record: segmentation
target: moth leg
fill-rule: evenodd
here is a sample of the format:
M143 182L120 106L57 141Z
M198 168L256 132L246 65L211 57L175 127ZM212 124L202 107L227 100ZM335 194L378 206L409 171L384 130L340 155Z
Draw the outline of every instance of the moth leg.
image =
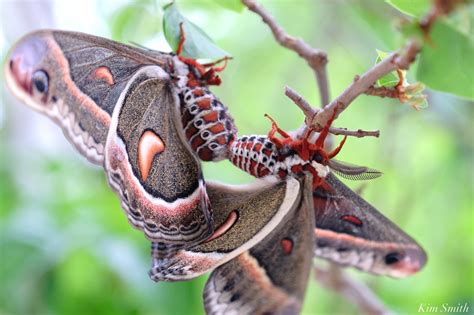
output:
M212 63L205 64L201 65L205 68L211 67L202 75L202 79L207 82L208 85L220 85L221 81L219 77L215 74L218 72L222 72L226 67L230 58L227 56L224 57ZM217 67L213 67L217 64L222 63L220 62L224 62L223 66Z
M327 137L328 133L329 133L329 129L331 125L335 118L336 112L337 109L335 109L331 117L328 121L324 127L321 131L313 147L312 148L316 149L323 148L324 146L324 142Z
M273 118L267 114L265 114L265 117L269 119L272 123L272 127L268 134L268 137L270 140L272 142L280 148L289 141L293 141L290 135L280 128L279 128L277 124ZM278 132L282 137L283 135L283 139L280 139L274 135Z
M229 59L230 61L231 57L226 56L214 62L201 65L207 68L209 67L213 67L213 70L216 72L222 72L226 67L228 63L228 61ZM216 67L214 66L222 62L225 64L219 67Z
M208 85L220 85L221 81L219 77L216 74L216 73L224 70L227 64L229 57L225 57L215 62L210 64L202 65L192 58L187 58L182 56L183 51L184 49L184 45L186 38L184 30L183 23L179 23L180 31L180 38L178 46L176 52L180 60L188 65L193 66L198 71L200 75L202 80ZM221 67L213 68L206 70L207 67L211 67L218 63L222 62L223 61L226 63Z
M337 147L328 154L328 158L330 159L334 157L339 153L343 146L347 138L347 135L345 135L343 139Z
M216 70L213 68L212 68L208 70L203 74L202 75L202 79L209 85L220 85L221 81L219 76L216 75Z
M308 140L311 134L314 130L313 128L309 128L306 133L302 140L300 145L299 152L300 156L305 160L309 160L311 151L310 148L311 148L311 144Z
M176 52L176 53L180 60L186 64L187 64L196 68L200 75L203 76L206 72L206 71L203 65L199 64L195 59L191 58L187 58L183 56L182 55L184 49L184 45L186 38L182 21L179 25L180 29L180 38Z
M185 39L185 35L183 26L183 22L182 21L179 25L180 29L180 38L177 50L176 49L176 54L179 56L181 56L184 46Z

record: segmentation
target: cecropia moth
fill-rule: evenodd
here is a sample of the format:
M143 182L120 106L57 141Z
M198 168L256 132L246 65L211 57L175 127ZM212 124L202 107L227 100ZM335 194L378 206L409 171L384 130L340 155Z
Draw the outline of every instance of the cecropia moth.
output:
M314 143L308 141L314 131L310 128L302 138L294 138L279 128L272 119L272 128L268 135L260 136L245 136L237 139L231 143L230 161L241 169L258 178L271 176L285 179L308 173L313 175L312 191L316 223L315 233L316 239L315 255L346 266L352 266L368 272L395 277L402 277L410 275L421 269L426 262L426 253L416 242L340 181L330 172L331 168L350 178L370 179L381 175L377 171L364 167L355 167L331 160L342 148L346 138L331 152L325 152L324 142L333 119L332 118L323 129ZM282 138L275 136L278 131Z
M308 143L309 133L301 139L293 139L274 124L268 136L249 136L237 138L237 129L227 109L210 91L208 86L220 82L212 66L204 66L189 58L121 44L106 39L79 33L45 30L28 34L13 47L5 69L7 83L13 93L26 104L49 117L59 125L70 142L91 162L103 166L110 185L119 196L129 221L135 227L143 231L152 244L152 266L150 275L153 280L187 280L212 271L204 292L205 308L211 314L298 313L302 302L313 255L341 264L377 274L401 277L417 272L426 262L426 254L417 243L331 174L331 170L352 177L372 178L380 175L372 169L351 167L333 160L342 145L329 154L323 148L328 129L327 125L315 143ZM262 179L250 185L233 186L204 181L199 160L216 161L228 158L239 168ZM284 138L276 137L278 131Z
M104 166L110 184L120 197L129 220L133 226L143 230L150 240L167 244L171 247L184 247L199 243L212 234L212 216L198 157L204 160L219 160L227 157L227 145L234 137L236 129L225 107L208 89L208 83L218 83L218 79L212 71L189 59L176 55L124 45L106 39L79 33L45 30L31 33L20 40L12 49L8 63L5 67L6 80L12 92L27 105L49 117L59 125L70 142L90 161Z

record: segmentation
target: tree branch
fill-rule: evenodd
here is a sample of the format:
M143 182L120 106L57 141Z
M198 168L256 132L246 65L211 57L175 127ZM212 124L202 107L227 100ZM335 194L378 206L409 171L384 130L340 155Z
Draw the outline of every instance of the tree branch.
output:
M340 128L330 127L329 130L330 133L336 135L343 135L356 137L360 138L370 136L379 138L378 137L380 136L380 132L379 130L373 131L366 131L359 129L354 131L348 130L345 128Z
M286 86L285 89L285 95L293 101L303 112L306 118L306 122L310 122L316 114L317 112L303 97L290 87Z
M272 32L276 40L280 45L297 53L301 57L305 59L314 72L320 93L321 107L329 103L329 86L326 69L326 65L328 61L327 54L323 51L312 47L300 38L293 37L287 34L266 9L254 0L242 0L242 3L252 11L261 17L264 23L268 25Z
M356 76L353 82L335 99L316 114L311 121L310 126L320 129L325 126L334 113L336 118L350 105L352 101L372 87L378 79L389 73L398 69L408 69L409 65L414 61L416 56L420 50L421 45L417 40L411 39L405 48L400 51L393 53L374 66L361 76Z
M360 310L365 314L393 314L374 293L365 284L346 275L343 270L336 266L331 264L327 270L319 267L315 267L315 277L318 283L322 284L323 286L336 292L359 307Z
M287 86L285 89L285 95L288 97L302 110L306 117L306 125L309 125L309 123L318 112L318 110L315 110L304 98L291 88ZM359 129L355 131L351 131L344 128L340 128L330 127L329 130L330 133L336 135L344 135L357 137L361 138L362 137L370 136L379 137L381 132L377 131L366 131Z

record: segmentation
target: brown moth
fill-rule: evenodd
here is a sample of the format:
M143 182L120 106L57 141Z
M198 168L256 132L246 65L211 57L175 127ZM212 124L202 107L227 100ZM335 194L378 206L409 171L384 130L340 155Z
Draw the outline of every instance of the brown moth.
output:
M410 275L420 270L426 262L426 253L415 241L381 214L373 207L343 184L332 174L331 170L351 179L371 179L382 175L378 171L365 167L359 167L333 160L342 147L346 138L332 152L325 152L324 143L334 116L313 141L309 140L314 131L310 129L300 137L294 137L279 128L275 121L271 119L272 127L268 135L255 135L239 137L231 143L231 154L229 158L232 163L241 169L258 178L276 177L284 180L311 172L313 181L312 191L316 223L315 235L317 240L316 244L315 255L345 266L352 266L367 272L395 277L402 277ZM282 137L277 137L277 132Z
M312 177L307 175L305 179L300 179L301 185L301 194L297 206L292 208L281 222L264 239L249 250L217 268L211 273L204 290L204 303L207 314L296 314L300 312L312 264L312 255L308 253L314 249L314 215L311 189Z
M176 281L190 279L213 270L205 289L205 307L209 314L236 313L299 313L313 255L347 266L378 274L401 277L416 273L426 263L426 254L418 244L370 205L338 180L330 170L353 179L371 179L381 174L369 168L350 166L332 159L343 145L330 153L324 151L325 130L314 145L295 146L296 141L274 124L270 136L248 136L237 139L233 121L225 106L208 90L208 85L218 82L212 68L208 71L197 62L180 56L129 46L86 34L57 31L38 31L25 37L13 48L5 70L7 83L14 94L29 106L51 118L59 125L70 142L90 161L104 167L110 185L119 196L130 223L143 231L152 244L152 267L149 276L154 280ZM251 185L235 186L213 183L204 183L199 159L204 160L230 159L236 166L257 177L265 178ZM281 140L275 136L277 131L285 137Z
M232 139L236 129L224 105L208 90L207 83L220 83L212 68L208 70L194 60L171 54L129 46L90 35L71 32L44 30L25 35L12 49L5 69L6 81L12 93L29 106L49 117L59 125L70 142L91 162L104 166L110 184L120 197L131 225L143 230L149 240L162 243L163 252L166 256L167 249L193 245L209 237L213 231L212 216L199 161L195 153L207 160L217 160L225 158L227 153L227 142ZM184 133L183 123L187 125ZM200 126L194 129L193 124Z

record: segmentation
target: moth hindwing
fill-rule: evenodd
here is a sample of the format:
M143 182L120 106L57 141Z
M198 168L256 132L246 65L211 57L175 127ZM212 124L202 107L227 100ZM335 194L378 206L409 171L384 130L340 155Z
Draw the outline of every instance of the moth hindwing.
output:
M207 314L296 314L300 311L312 264L312 253L314 246L314 216L311 187L312 183L311 176L308 176L303 184L299 201L297 206L292 208L278 226L260 242L249 250L214 270L206 283L204 294L204 302Z
M159 249L159 244L152 245L152 254L153 258L150 276L153 280L179 281L193 278L203 274L225 263L248 250L261 241L284 220L287 220L287 214L291 212L301 204L302 192L302 183L298 180L291 178L286 181L259 181L250 185L233 186L213 183L208 183L207 188L214 215L214 233L209 239L198 245L178 251L174 256L164 259L156 255ZM307 253L312 256L312 249Z

